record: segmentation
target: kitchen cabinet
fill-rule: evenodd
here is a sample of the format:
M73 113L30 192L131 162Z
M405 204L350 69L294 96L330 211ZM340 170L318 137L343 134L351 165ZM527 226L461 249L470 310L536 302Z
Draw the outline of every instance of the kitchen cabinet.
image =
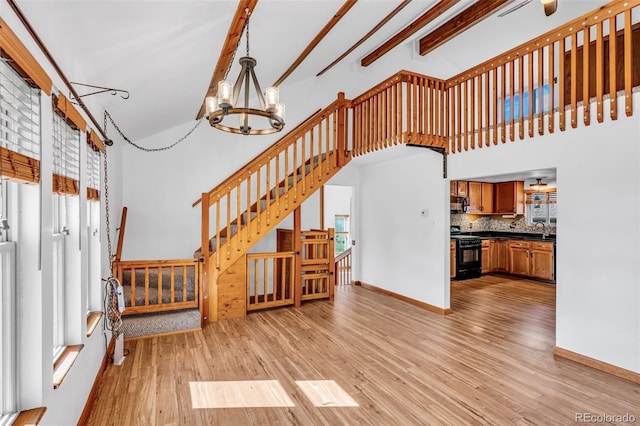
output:
M482 182L468 182L469 205L470 209L469 213L476 214L489 214L493 213L494 190L494 186L492 183Z
M491 265L492 267L491 258L491 249L492 241L488 239L484 239L486 240L482 240L481 257L481 273L487 273L491 272Z
M450 278L455 278L456 272L456 245L455 241L451 241L450 244Z
M493 211L497 214L524 214L525 204L524 181L511 181L511 182L494 183L494 202Z
M529 275L533 277L548 280L555 280L554 267L554 258L553 243L547 242L530 242L530 271Z
M450 195L455 196L465 197L468 196L468 182L466 181L451 181L450 184Z
M544 242L522 241L511 240L509 243L509 257L510 259L508 272L514 274L532 277L551 281L555 279L554 266L554 250L552 242Z
M523 241L510 241L509 246L509 256L510 260L507 272L520 275L529 275L529 242Z
M509 240L500 239L492 240L491 247L491 271L500 272L507 272L509 265Z

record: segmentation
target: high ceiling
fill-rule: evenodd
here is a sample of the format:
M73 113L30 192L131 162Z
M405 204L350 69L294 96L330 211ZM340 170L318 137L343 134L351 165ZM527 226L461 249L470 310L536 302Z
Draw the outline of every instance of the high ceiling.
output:
M18 5L56 60L70 81L129 90L129 100L105 94L83 98L99 122L104 108L109 111L123 131L132 139L136 140L194 120L207 90L239 2L220 0L129 1L107 0L15 0ZM559 0L558 13L546 18L539 0L534 0L520 9L502 18L497 17L498 13L522 2L518 0L511 1L485 20L425 56L418 54L418 40L475 2L471 0L462 0L394 48L405 49L409 57L425 64L419 72L446 78L505 50L598 7L607 2L596 0ZM345 1L325 0L259 0L251 17L250 52L258 61L256 72L263 88L273 83L283 74L343 5ZM357 73L363 58L434 6L438 1L413 0L379 30L322 77L314 76L359 40L400 4L400 0L359 0L283 83L282 87L306 80L322 82L324 76L340 72L349 82L348 73ZM244 36L228 77L234 81L238 71L237 58L245 53ZM80 95L90 90L76 87ZM2 1L3 14L10 8ZM376 67L384 58L368 66ZM436 58L439 65L430 69ZM63 94L68 92L67 88L59 88Z

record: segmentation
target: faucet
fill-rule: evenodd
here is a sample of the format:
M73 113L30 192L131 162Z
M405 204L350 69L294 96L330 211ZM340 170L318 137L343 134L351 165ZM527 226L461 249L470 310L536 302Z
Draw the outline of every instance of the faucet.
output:
M548 234L547 228L545 223L541 222L536 222L533 226L542 225L542 239L545 239Z

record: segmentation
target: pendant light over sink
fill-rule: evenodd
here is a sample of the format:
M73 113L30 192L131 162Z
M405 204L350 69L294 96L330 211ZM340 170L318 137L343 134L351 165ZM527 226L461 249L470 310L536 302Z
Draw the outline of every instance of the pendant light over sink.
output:
M536 178L536 183L530 184L530 188L534 190L539 191L546 189L547 185L547 183L543 183L542 180L544 178Z

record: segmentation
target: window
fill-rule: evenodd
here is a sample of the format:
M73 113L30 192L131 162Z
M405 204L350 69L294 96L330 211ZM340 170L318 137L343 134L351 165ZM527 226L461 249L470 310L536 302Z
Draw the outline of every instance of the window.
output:
M66 196L57 194L53 194L53 274L52 278L53 296L53 347L54 361L62 352L66 344L65 327L65 288L66 284L65 269L66 264L65 247L65 238L68 233Z
M18 184L10 181L39 183L39 162L34 160L40 160L40 89L31 87L9 64L6 59L0 59L0 149L3 153L0 165L0 249L0 424L11 424L17 415L20 407L17 396L18 371L17 364L18 357L17 304L16 255L18 243L15 239L17 234L12 232L9 226L9 212L17 212L17 192Z
M555 225L557 218L557 192L530 192L526 194L526 214L528 224L542 223L548 225Z
M15 366L16 362L16 303L15 258L16 246L14 242L2 241L0 245L0 333L1 337L0 346L0 421L4 416L17 411L16 388L17 379Z
M88 244L88 253L87 284L86 299L88 312L100 310L101 300L101 262L100 255L101 251L100 242L100 201L87 201L87 208Z
M345 251L350 247L349 234L349 215L335 215L335 233L334 238L335 242L334 246L335 248L334 250L337 255Z

